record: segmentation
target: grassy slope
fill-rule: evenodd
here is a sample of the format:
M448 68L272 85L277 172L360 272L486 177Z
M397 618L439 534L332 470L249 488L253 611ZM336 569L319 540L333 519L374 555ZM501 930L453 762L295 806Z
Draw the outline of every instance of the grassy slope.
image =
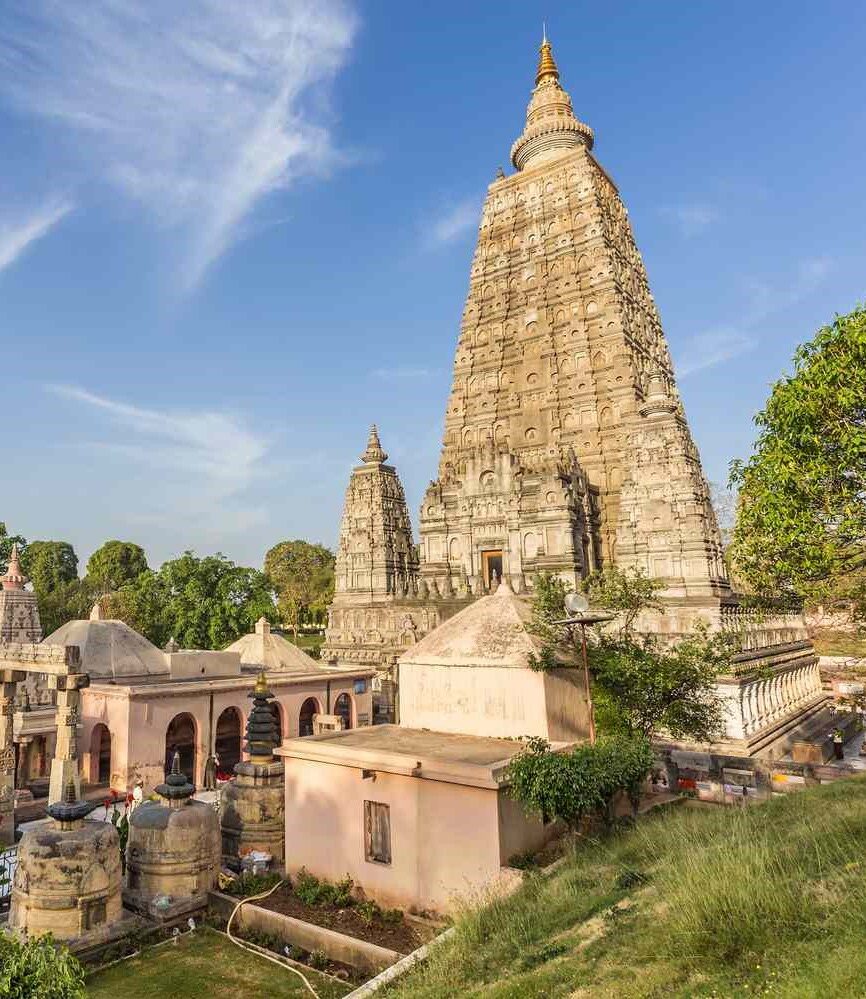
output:
M555 874L532 876L516 895L467 912L458 920L455 937L435 950L429 962L399 981L385 994L422 999L460 997L665 997L773 995L797 999L866 996L866 779L859 778L797 793L746 809L677 807L641 820L637 827L579 847Z
M187 999L194 996L203 999L294 999L310 995L299 977L231 943L226 937L202 927L195 934L182 937L176 945L171 943L145 951L141 956L121 962L88 978L86 984L88 999ZM334 999L347 993L347 988L310 971L305 973L322 999Z

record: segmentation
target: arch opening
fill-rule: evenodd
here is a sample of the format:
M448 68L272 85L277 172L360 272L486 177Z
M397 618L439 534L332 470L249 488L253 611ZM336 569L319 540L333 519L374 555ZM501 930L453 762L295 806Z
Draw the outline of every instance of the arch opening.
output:
M184 712L175 716L170 723L166 731L165 746L165 770L167 774L170 770L175 752L179 754L180 769L194 784L196 771L196 728L194 719L191 714Z

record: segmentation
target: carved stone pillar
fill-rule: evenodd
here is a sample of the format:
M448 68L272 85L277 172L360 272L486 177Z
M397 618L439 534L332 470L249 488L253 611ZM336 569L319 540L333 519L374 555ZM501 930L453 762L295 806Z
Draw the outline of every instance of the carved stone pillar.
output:
M23 678L23 673L3 669L0 673L0 847L14 844L15 753L13 741L13 720L14 702L17 682Z
M80 719L80 690L89 685L89 677L85 674L72 674L51 677L50 684L57 691L56 704L57 733L55 752L51 767L48 802L51 804L62 801L65 788L71 778L74 784L77 800L81 798L81 783L79 767L77 730Z

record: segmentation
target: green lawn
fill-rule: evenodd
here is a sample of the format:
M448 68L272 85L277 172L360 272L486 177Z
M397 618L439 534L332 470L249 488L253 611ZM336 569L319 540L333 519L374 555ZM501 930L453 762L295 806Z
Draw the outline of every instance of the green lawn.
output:
M189 999L192 995L204 999L293 999L310 995L299 977L235 945L222 935L206 927L182 937L176 945L172 943L147 950L137 957L119 963L87 979L87 995L93 999ZM321 999L337 999L351 990L313 971L305 972Z
M767 995L797 999L865 996L866 992L866 779L859 778L797 793L752 808L679 807L643 818L634 829L577 848L555 874L532 876L513 897L470 910L458 919L455 936L432 952L431 959L382 994L390 999L449 999L453 997L620 999Z

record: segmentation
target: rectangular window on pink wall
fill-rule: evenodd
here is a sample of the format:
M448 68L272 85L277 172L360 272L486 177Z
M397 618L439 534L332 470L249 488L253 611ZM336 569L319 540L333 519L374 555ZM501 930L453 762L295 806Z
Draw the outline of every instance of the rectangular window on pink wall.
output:
M367 861L385 864L391 864L390 807L386 804L370 801L364 801L364 819L365 857Z

